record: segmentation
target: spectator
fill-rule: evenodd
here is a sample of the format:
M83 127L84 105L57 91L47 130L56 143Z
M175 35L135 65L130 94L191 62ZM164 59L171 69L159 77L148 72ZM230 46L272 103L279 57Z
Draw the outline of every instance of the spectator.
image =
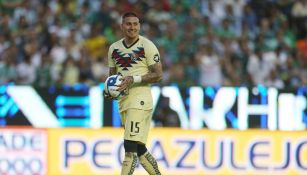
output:
M50 55L49 55L46 53L42 55L41 65L40 63L39 67L41 68L38 68L36 73L37 77L36 78L35 85L39 86L40 87L47 87L53 85L54 85L54 83L51 74L51 60Z
M87 58L88 57L81 57L81 58L78 63L79 65L78 64L79 73L79 77L78 82L90 85L94 84L93 83L93 73L91 68L92 60Z
M222 75L221 60L218 56L218 55L214 53L212 46L208 45L204 45L206 46L201 47L199 52L197 54L197 58L200 71L200 85L205 86L221 86L222 84L222 79L223 79Z
M178 1L163 0L158 3L144 0L122 1L117 2L93 0L89 1L79 0L66 1L50 0L39 1L33 0L0 0L0 61L1 81L12 81L25 84L24 79L31 85L48 86L47 79L51 78L51 84L63 84L61 73L69 55L72 58L79 76L71 82L77 83L81 82L90 84L100 82L105 78L103 72L105 64L106 50L109 44L122 37L118 24L122 11L133 10L141 16L142 32L157 44L163 56L163 62L165 69L164 85L175 83L182 86L196 84L204 86L213 85L245 85L249 86L264 83L274 77L264 77L257 79L264 73L269 75L273 71L277 78L283 82L285 88L291 88L306 85L304 74L306 58L306 14L307 0L287 1L231 0L206 0ZM17 78L17 67L34 67L36 73L28 73L22 81ZM264 67L257 64L268 66L261 62L269 61L270 68L263 72L259 73ZM255 59L260 49L263 53L262 61ZM210 46L212 51L210 56L207 49L202 47L204 45ZM279 83L271 83L271 85L281 87ZM47 78L49 68L51 77ZM25 63L30 58L31 64ZM255 68L251 62L256 61ZM85 47L89 53L84 53ZM18 76L25 76L19 72ZM51 59L44 60L46 56Z
M301 61L306 62L307 60L307 36L306 34L305 38L297 41L297 46L299 57L303 60Z
M12 59L11 59L9 51L5 51L3 55L3 59L4 60L0 61L0 84L4 84L10 82L17 82L17 77L16 64L14 60Z
M306 26L307 12L307 0L298 0L293 4L291 14L294 20L295 25L298 31L298 38L301 38L305 36L306 34L307 24Z
M281 79L281 78L278 77L278 73L277 70L273 69L270 73L266 80L264 81L264 85L268 87L275 87L279 89L283 89L285 87L284 83Z
M264 85L265 82L268 78L271 72L275 65L274 66L274 61L269 58L264 56L265 55L263 51L261 49L257 49L254 54L249 57L247 68L248 72L251 76L251 78L254 86L255 85L260 84Z
M301 84L306 87L307 85L307 61L303 61L302 70L300 73L301 79L302 79L302 83Z
M80 71L76 63L73 59L72 57L68 57L64 63L62 68L61 71L60 75L61 84L69 85L73 85L78 83L79 81Z
M92 26L89 38L84 41L84 47L88 50L90 58L95 59L99 58L97 57L102 57L106 55L107 53L106 47L107 45L107 41L105 37L101 34L102 28L102 26L97 24L93 26Z
M17 82L20 84L25 85L29 84L33 84L36 78L36 67L31 63L31 59L30 55L26 54L24 60L25 61L23 61L17 65L16 69L17 71Z
M93 74L94 81L95 79L97 83L104 82L108 76L109 75L107 63L106 61L108 60L105 58L99 57L98 59L94 60L92 64L91 65L91 71Z

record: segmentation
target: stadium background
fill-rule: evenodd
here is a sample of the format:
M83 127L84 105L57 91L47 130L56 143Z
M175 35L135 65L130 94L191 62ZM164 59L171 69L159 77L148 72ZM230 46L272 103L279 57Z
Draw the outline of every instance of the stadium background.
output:
M306 134L307 112L306 108L307 80L307 0L183 0L179 1L171 0L148 1L140 0L40 0L0 0L0 170L0 174L119 174L123 151L122 144L122 136L116 102L105 101L102 95L103 83L108 74L106 52L111 43L122 37L119 25L121 13L128 11L134 11L141 17L142 29L141 33L153 41L159 49L163 63L164 73L163 81L152 88L155 104L153 123L148 146L158 160L163 173L180 175L193 174L307 174L307 138ZM145 174L144 170L139 166L135 174Z

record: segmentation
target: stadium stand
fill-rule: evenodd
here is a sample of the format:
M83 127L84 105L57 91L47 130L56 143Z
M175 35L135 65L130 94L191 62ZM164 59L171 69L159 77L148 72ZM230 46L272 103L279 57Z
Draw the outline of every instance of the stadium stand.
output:
M40 0L0 0L0 83L12 82L19 84L42 86L83 83L91 85L104 81L108 73L106 55L106 51L110 43L122 37L119 29L120 15L126 11L134 11L141 16L142 26L142 33L155 42L158 46L163 59L165 73L163 83L165 85L176 83L181 86L191 85L214 86L251 86L262 84L269 87L286 88L293 88L307 85L307 37L306 32L307 20L307 0L284 0L280 1L274 0L191 0L187 1L163 0L155 1L135 0L126 1L120 0Z

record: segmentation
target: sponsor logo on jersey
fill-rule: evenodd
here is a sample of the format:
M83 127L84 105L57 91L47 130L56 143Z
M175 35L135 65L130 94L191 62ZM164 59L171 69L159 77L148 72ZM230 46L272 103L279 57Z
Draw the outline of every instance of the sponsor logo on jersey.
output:
M157 64L160 60L159 54L155 54L153 59Z

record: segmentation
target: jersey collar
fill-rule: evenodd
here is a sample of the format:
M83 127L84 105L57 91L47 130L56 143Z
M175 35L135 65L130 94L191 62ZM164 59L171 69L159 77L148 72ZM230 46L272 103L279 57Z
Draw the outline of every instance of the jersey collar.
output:
M139 37L136 41L129 46L126 44L124 40L122 40L122 42L125 47L125 48L129 49L127 48L130 48L136 44L139 40Z

